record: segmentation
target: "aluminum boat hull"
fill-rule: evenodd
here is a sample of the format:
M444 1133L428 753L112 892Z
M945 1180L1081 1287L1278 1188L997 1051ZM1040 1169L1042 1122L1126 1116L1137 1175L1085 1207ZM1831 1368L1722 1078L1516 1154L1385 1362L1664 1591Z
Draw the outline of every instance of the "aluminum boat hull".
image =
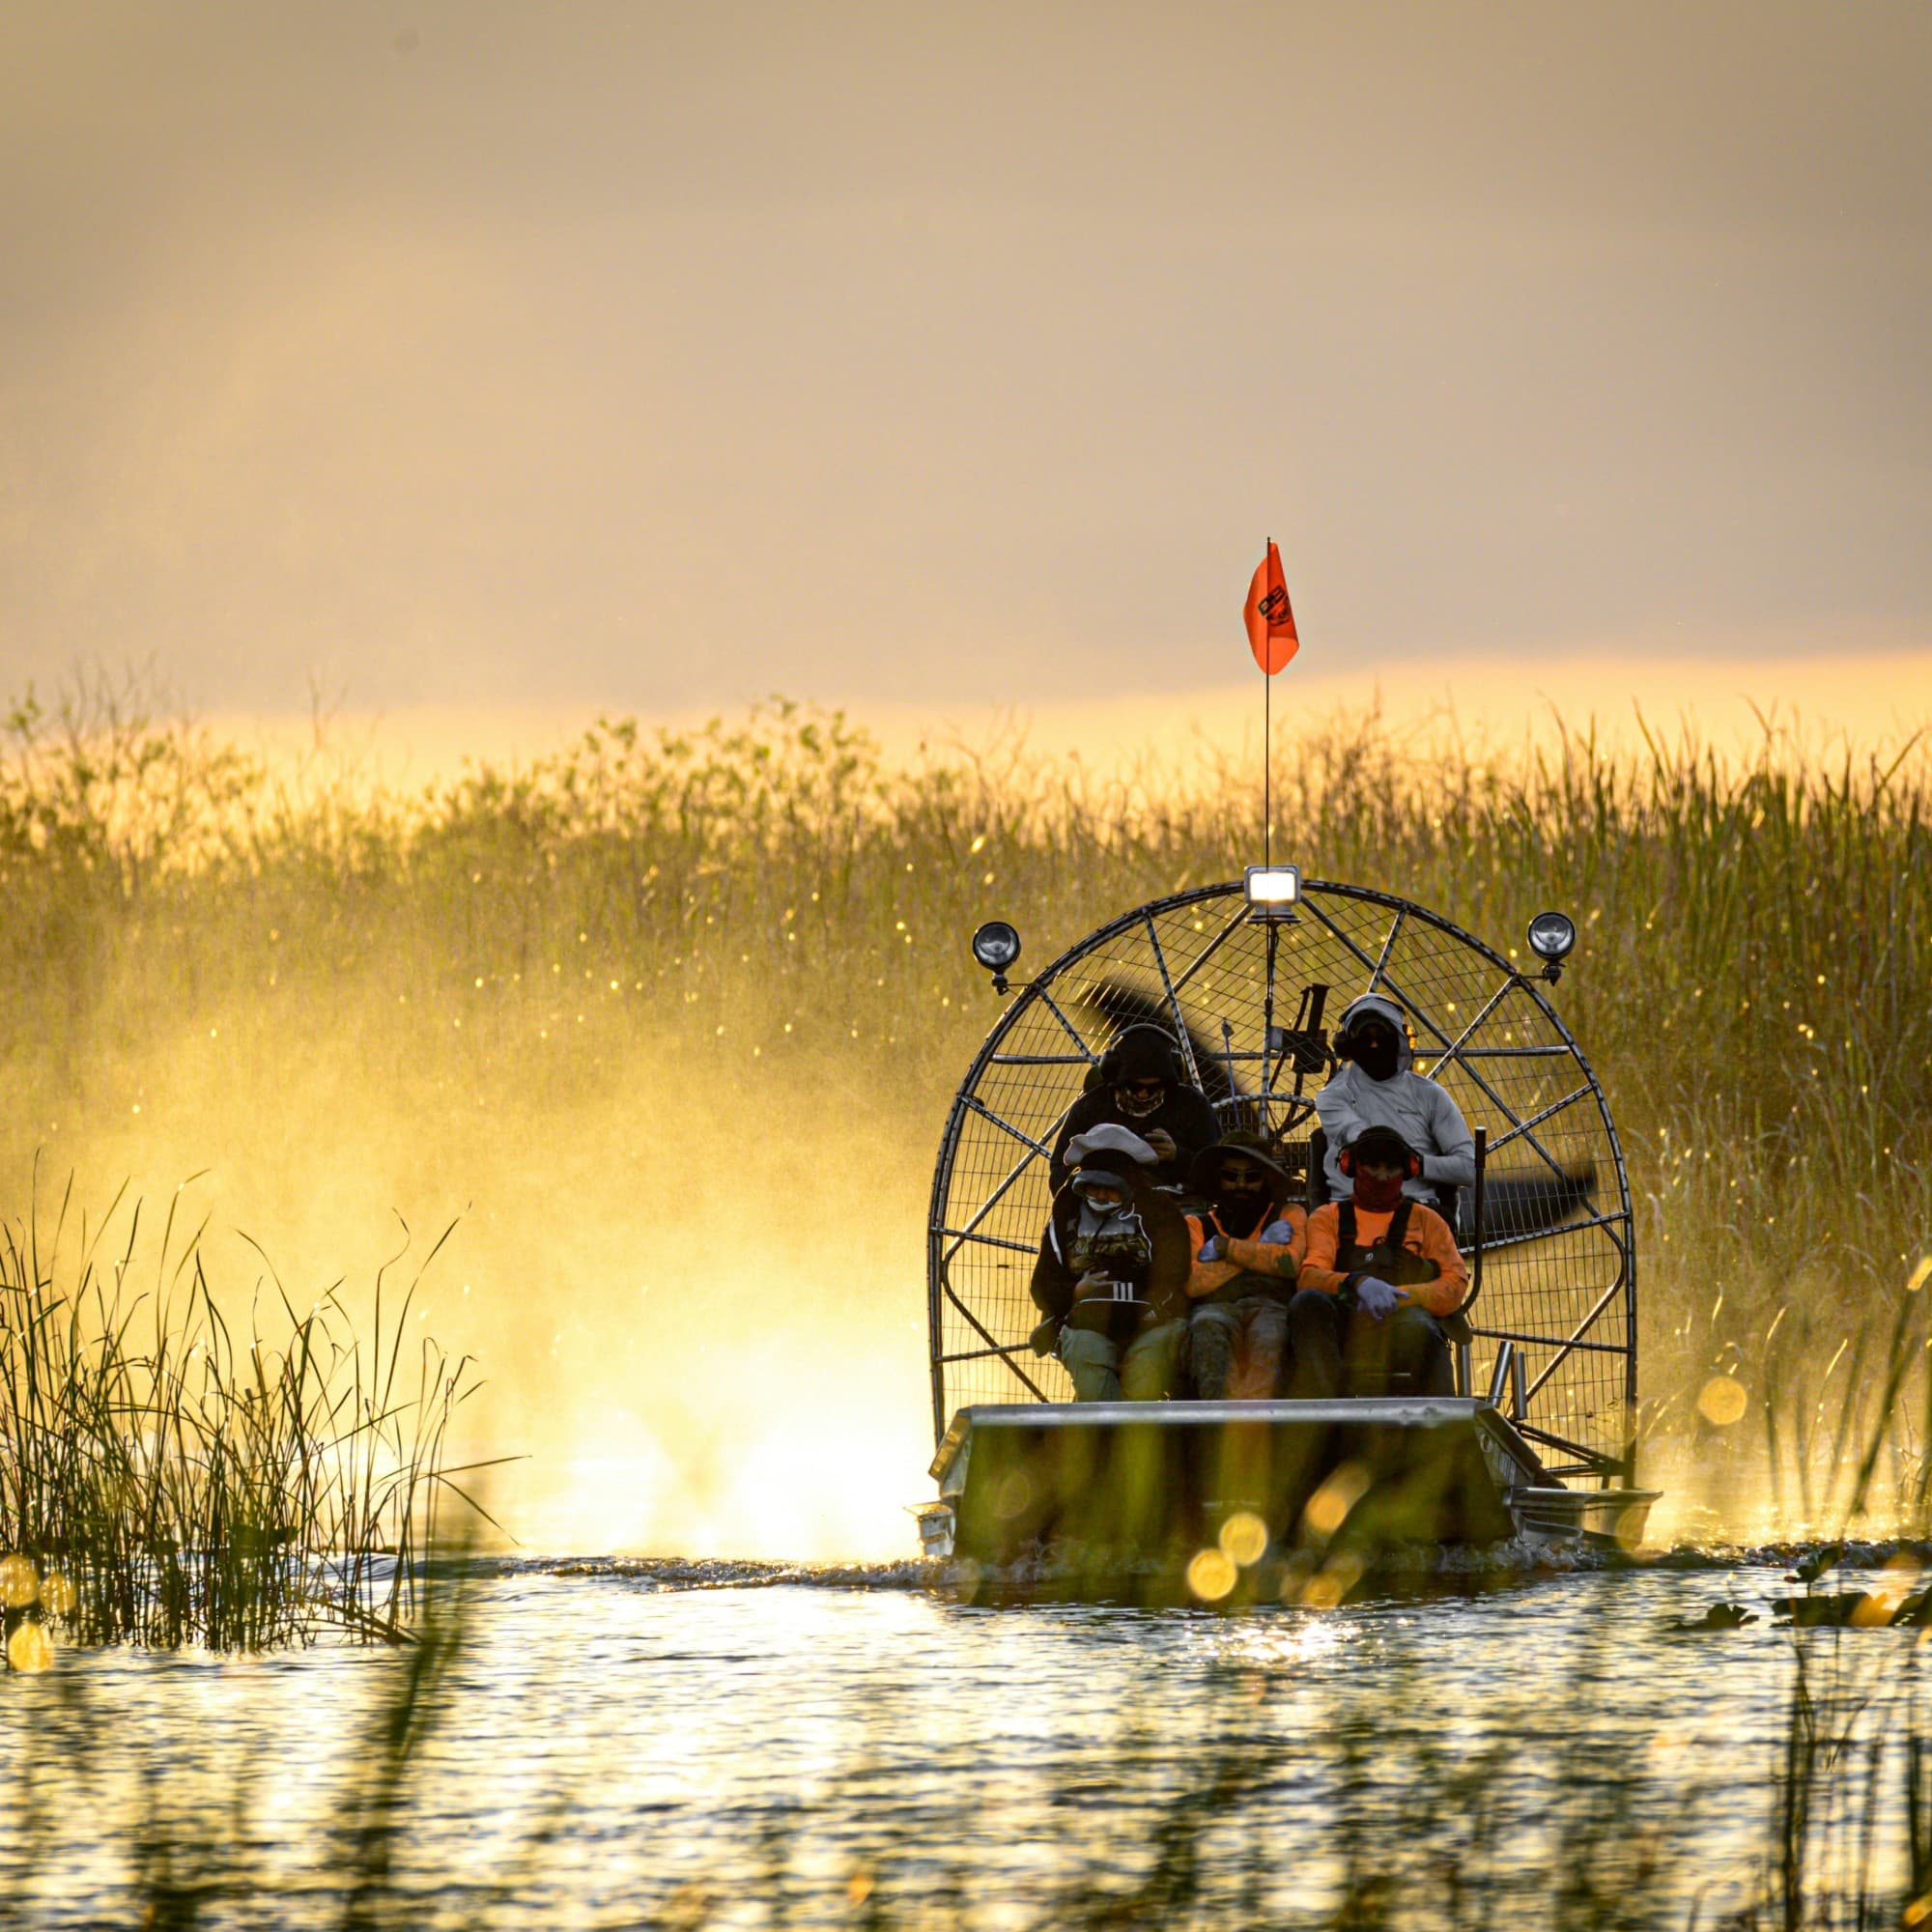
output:
M1216 1542L1231 1518L1250 1514L1266 1525L1270 1561L1337 1544L1364 1550L1395 1544L1490 1545L1523 1536L1633 1542L1655 1492L1627 1490L1572 1490L1547 1473L1534 1451L1496 1406L1478 1398L1410 1396L1316 1401L1039 1404L972 1406L956 1414L931 1465L941 1498L918 1512L926 1549L980 1566L1010 1566L1041 1553L1075 1551L1099 1568L1116 1562L1181 1566Z

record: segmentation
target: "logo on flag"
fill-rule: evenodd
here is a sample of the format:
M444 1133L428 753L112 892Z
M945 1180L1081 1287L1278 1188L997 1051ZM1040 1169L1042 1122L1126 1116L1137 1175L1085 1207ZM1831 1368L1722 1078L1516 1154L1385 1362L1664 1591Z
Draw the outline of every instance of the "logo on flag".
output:
M1276 545L1269 540L1264 558L1254 574L1243 612L1253 657L1269 677L1283 669L1298 651L1298 638Z

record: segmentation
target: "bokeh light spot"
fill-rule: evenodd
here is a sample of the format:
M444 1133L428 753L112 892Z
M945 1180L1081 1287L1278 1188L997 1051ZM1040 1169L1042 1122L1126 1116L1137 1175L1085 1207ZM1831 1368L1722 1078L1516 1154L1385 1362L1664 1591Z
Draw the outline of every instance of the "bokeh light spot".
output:
M1362 1566L1358 1559L1345 1555L1333 1559L1308 1580L1301 1593L1301 1603L1308 1607L1322 1610L1338 1607L1361 1577Z
M1233 1590L1238 1575L1236 1563L1219 1548L1201 1549L1188 1564L1186 1574L1188 1588L1203 1602L1218 1602Z
M1743 1385L1732 1377L1721 1375L1709 1379L1700 1392L1697 1402L1698 1412L1708 1421L1722 1428L1734 1424L1745 1414L1747 1399Z
M30 1558L14 1552L0 1559L0 1603L11 1608L24 1607L35 1603L40 1593L40 1583L36 1567Z
M1310 1498L1304 1513L1304 1524L1312 1535L1323 1542L1332 1537L1370 1486L1372 1479L1366 1467L1358 1463L1345 1463L1329 1475Z
M1000 1518L1009 1520L1025 1514L1033 1501L1033 1483L1024 1471L1015 1469L1008 1472L1000 1484L995 1500L995 1511Z
M1220 1549L1236 1567L1247 1568L1260 1561L1268 1545L1269 1537L1266 1523L1257 1515L1244 1511L1231 1516L1221 1528L1218 1540Z
M23 1622L14 1630L7 1644L8 1662L14 1671L30 1674L51 1669L54 1661L54 1646L45 1629L37 1622Z

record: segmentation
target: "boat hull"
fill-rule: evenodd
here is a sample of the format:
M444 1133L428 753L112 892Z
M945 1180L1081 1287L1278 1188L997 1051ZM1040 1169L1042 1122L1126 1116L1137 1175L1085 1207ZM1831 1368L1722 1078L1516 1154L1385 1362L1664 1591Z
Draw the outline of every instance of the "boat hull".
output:
M932 1465L941 1502L920 1513L927 1548L978 1566L1010 1566L1046 1551L1105 1571L1125 1563L1179 1569L1220 1541L1234 1517L1256 1517L1266 1529L1269 1560L1334 1544L1363 1549L1399 1544L1489 1545L1523 1535L1615 1537L1652 1499L1647 1492L1571 1491L1545 1472L1534 1452L1494 1405L1473 1398L1382 1397L1322 1401L978 1406L956 1415Z

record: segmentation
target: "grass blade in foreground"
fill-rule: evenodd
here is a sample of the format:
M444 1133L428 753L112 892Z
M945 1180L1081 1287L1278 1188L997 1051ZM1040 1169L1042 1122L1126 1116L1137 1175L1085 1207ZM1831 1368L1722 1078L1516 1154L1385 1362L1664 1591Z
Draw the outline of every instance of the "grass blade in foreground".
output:
M253 1302L248 1337L239 1344L204 1272L200 1232L177 1241L171 1213L145 1287L136 1287L142 1207L117 1208L68 1265L70 1200L44 1226L37 1199L24 1225L0 1226L0 1546L13 1552L4 1580L9 1631L49 1615L81 1640L256 1649L298 1639L321 1624L400 1641L435 1535L438 1505L454 1473L442 1465L446 1433L455 1408L474 1387L468 1357L453 1362L428 1339L411 1355L403 1342L412 1293L442 1240L413 1273L387 1332L380 1325L385 1279L408 1246L378 1276L374 1341L358 1341L336 1289L299 1315L281 1289ZM102 1234L111 1223L122 1235L108 1259Z

